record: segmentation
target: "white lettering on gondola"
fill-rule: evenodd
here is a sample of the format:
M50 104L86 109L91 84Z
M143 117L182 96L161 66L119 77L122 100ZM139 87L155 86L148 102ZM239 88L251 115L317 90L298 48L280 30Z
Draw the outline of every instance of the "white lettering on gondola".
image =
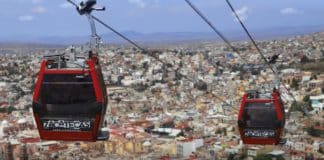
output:
M254 137L267 138L271 138L275 137L275 131L273 130L257 130L251 129L248 129L244 130L244 133L245 137Z
M54 129L61 130L91 130L91 121L89 120L76 120L72 121L66 120L44 120L42 121L43 127L43 129L48 130L56 130Z

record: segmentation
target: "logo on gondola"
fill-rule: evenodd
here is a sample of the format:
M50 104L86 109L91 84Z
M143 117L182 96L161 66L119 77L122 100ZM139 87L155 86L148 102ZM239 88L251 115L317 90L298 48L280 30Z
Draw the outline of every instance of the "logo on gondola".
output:
M265 130L249 129L245 129L244 132L244 136L247 137L252 137L267 138L271 138L275 137L275 131L273 130Z
M42 123L43 129L46 130L78 130L87 131L91 130L91 121L89 120L75 120L71 121L67 120L43 120Z

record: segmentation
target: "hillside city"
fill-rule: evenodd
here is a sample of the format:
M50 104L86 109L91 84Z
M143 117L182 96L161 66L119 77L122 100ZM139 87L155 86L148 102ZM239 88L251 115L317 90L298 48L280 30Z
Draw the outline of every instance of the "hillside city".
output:
M109 159L164 159L273 159L308 160L324 159L324 32L310 34L278 39L258 41L258 45L268 58L279 54L277 64L281 85L280 90L287 117L283 137L287 143L279 145L246 145L242 143L237 124L237 116L242 97L245 91L271 85L276 77L262 59L253 45L248 41L243 41L232 43L241 53L235 53L225 44L214 42L188 43L159 47L157 52L153 53L162 63L155 58L142 53L131 46L117 45L105 45L101 50L100 61L108 95L108 108L105 119L105 124L110 134L109 140L94 142L81 142L43 141L39 137L32 110L32 97L42 57L49 54L65 52L70 49L56 48L40 48L35 49L17 48L13 46L0 47L0 160L22 159L20 160L57 159L63 160L86 159L104 160Z

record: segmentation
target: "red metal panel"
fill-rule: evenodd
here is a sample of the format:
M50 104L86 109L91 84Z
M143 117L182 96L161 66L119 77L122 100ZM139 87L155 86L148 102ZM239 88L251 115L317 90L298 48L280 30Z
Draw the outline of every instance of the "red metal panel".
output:
M248 94L244 94L244 96L243 96L240 108L238 116L238 120L242 120L245 106Z
M94 62L91 60L89 60L88 63L90 71L91 76L93 81L93 84L97 100L97 102L103 102L103 97L102 92L100 87L98 78L97 73Z
M71 141L92 141L92 142L96 141L96 136L93 136L93 132L76 132L58 131L46 131L44 130L40 136L42 140L54 140Z
M44 75L44 73L46 66L46 62L44 59L41 64L41 67L39 72L38 77L34 91L33 100L35 102L39 101L38 100L39 95L43 79Z
M282 120L283 118L282 112L281 109L282 107L279 100L280 96L279 98L278 93L275 92L273 93L272 94L274 100L274 104L276 109L277 117L278 119L276 120Z
M77 69L77 70L68 69L70 70L53 69L48 69L43 73L48 74L85 74L90 72L86 69L84 70Z
M246 99L246 103L269 103L273 101L270 99Z
M92 133L93 137L97 137L100 124L101 118L104 118L102 117L101 117L101 113L97 113L99 114L96 114L95 122L94 123L94 127Z
M39 114L34 112L34 116L36 123L40 136L44 133L42 131L43 129L41 123Z

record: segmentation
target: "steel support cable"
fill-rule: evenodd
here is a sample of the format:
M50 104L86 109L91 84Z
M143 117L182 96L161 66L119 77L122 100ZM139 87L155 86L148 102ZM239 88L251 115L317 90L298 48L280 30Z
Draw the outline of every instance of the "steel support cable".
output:
M101 24L105 27L113 32L125 40L133 45L137 48L142 51L142 53L146 54L151 57L152 57L164 65L165 65L167 64L158 57L158 56L153 53L155 51L151 51L144 48L139 45L135 42L131 40L127 37L121 33L116 30L115 29L104 22L102 21L98 18L92 15L91 15L93 19L97 21L97 22ZM190 79L188 77L181 74L182 77L186 77L186 79Z
M105 27L113 32L127 41L133 45L137 48L141 50L143 53L148 55L152 57L163 64L166 65L166 63L158 58L156 55L152 54L152 51L147 50L142 47L135 42L131 40L121 33L116 30L112 27L102 21L98 18L92 15L91 15L93 19L97 21L97 22L101 24ZM210 94L212 94L218 99L224 103L231 107L237 111L237 109L228 103L218 96L213 93ZM181 77L183 77L188 80L192 82L193 82L193 80L186 76L180 73L179 73Z
M67 0L67 1L76 7L78 7L78 6L75 2L71 0Z
M271 65L265 57L261 50L258 46L248 30L240 18L232 5L229 0L226 0L226 1L232 12L235 16L246 33L251 41L252 41L253 45L254 45L261 56L262 58L265 62L275 75L279 74L273 69ZM284 85L283 85L284 87L287 91L289 95L293 97L294 102L297 102L296 98L293 95L288 88Z
M200 12L198 8L193 5L190 1L191 0L185 0L192 9L208 24L214 31L215 32L222 38L225 43L231 47L233 51L234 51L240 55L240 52L234 47L231 44L216 28L202 13L203 12ZM253 43L256 47L262 58L266 63L274 74L278 74L276 72L269 63L254 40L251 35L248 31L247 29L236 13L233 7L230 8L233 9L236 16L240 22L244 29L244 30L248 32L246 33L250 36L249 37ZM294 100L295 101L296 101L295 97L293 95L290 91L285 85L284 88L288 91L289 95L291 95ZM265 77L263 75L262 78L266 81L267 81ZM241 59L245 61L244 59L240 57ZM227 1L228 3L228 0Z
M253 44L257 50L258 52L261 56L261 57L272 71L275 74L277 74L275 70L272 67L264 55L264 54L258 46L257 44L244 24L243 23L242 21L229 1L230 0L226 0L226 1L228 5L232 11L232 12L235 16L238 21L246 33Z
M247 64L246 60L244 59L240 56L242 54L232 45L231 45L230 41L218 30L217 29L202 13L197 7L194 7L196 6L189 1L191 0L185 0L192 9L207 23L219 37L221 37L222 40L235 52L239 55L240 59L244 61L245 64ZM267 81L265 77L263 75L262 78L266 81Z
M92 18L107 28L113 32L127 41L133 45L137 48L144 52L146 52L146 49L143 48L136 43L125 36L113 28L102 21L98 18L92 15L90 15Z
M135 42L130 39L107 24L98 18L90 14L88 15L93 18L96 21L102 25L116 34L128 42L133 45L140 50L145 54L146 54L151 57L155 59L164 65L166 65L166 63L160 59L158 59L160 58L152 53L155 51L150 51L142 47ZM218 96L212 93L210 94L212 94L218 99L224 103L231 107L235 110L237 110L237 109L228 103ZM183 74L179 73L181 77L182 77L192 82L194 81L185 75L181 75ZM71 4L77 7L78 5L72 1L70 0L68 0ZM230 47L232 47L236 50L233 46ZM173 71L177 72L176 70ZM222 37L224 37L223 35ZM229 42L228 40L227 42Z
M167 63L161 60L158 56L154 55L154 53L152 53L156 51L151 51L144 48L139 45L135 42L131 40L121 33L116 30L115 29L104 22L102 21L98 18L92 15L91 15L93 19L100 23L101 24L105 27L113 32L125 40L133 45L144 53L160 62L164 65L168 64ZM181 76L186 78L187 79L191 81L187 76L181 74Z
M161 60L158 56L154 54L155 51L148 50L142 47L135 42L131 40L127 37L121 33L116 30L115 29L104 22L102 21L98 18L92 15L90 15L93 19L102 25L116 34L128 42L133 45L137 48L142 51L142 53L154 58L155 59L164 65L167 65L167 63ZM186 79L190 79L186 76L181 74L182 77L186 77Z
M217 29L202 13L197 7L194 7L196 6L189 1L191 0L185 0L190 7L205 21L203 22L206 22L213 30L230 48L239 55L240 59L244 61L245 65L246 64L248 63L240 56L241 54L230 42L222 33L218 30ZM221 100L223 99L215 95L216 98L224 102L224 100ZM267 81L265 77L263 75L262 78L266 81ZM231 106L233 105L231 105L226 102L227 105ZM232 108L234 108L233 106Z
M224 42L235 52L239 55L241 60L242 60L247 64L245 60L240 56L240 52L233 46L231 44L227 39L221 32L217 30L215 26L203 15L201 11L190 2L190 0L185 0L192 9L208 24L219 37L221 37ZM256 44L256 43L253 39L249 32L247 32L249 36L253 42L253 43L256 47L261 56L265 61L269 67L272 71L272 72L276 74L276 73L269 63L268 62L265 57L262 53L260 49ZM294 99L296 102L295 98L290 92L287 88L288 87L284 86L285 88ZM264 76L261 76L266 82L267 80ZM240 23L243 24L241 20L239 19ZM237 15L235 11L235 13L238 19L239 17ZM220 99L222 98L218 97L219 100L222 100ZM246 31L247 31L246 27L244 27Z
M229 40L218 30L217 29L202 13L194 4L189 1L191 0L185 0L194 11L208 24L219 37L221 37L221 38L233 51L237 53L242 61L246 64L247 64L247 61L241 57L241 53L232 45L231 44ZM266 82L267 80L263 75L262 77Z
M241 58L240 53L230 42L214 25L207 19L197 7L194 7L196 6L189 1L191 0L185 0L190 7L207 23L212 29L226 44L235 52L239 55L240 59L246 63L244 59Z

